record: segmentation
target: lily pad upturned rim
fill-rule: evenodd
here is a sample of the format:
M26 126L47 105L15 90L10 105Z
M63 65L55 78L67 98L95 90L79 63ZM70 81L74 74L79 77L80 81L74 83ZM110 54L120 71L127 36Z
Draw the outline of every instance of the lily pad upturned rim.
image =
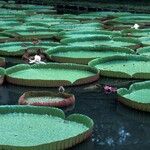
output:
M8 45L4 45L4 47L3 45L4 49L1 49L0 47L0 52L1 56L21 56L24 52L27 48L28 50L28 47L24 47L20 48L21 49L13 52L12 51L10 52L6 50L5 50L5 46L7 49L7 46L9 46L10 43L10 46L14 44L19 45L21 44L21 42L13 42L15 41L7 43ZM25 43L23 42L22 42L23 45ZM2 44L2 43L1 42L1 44Z
M57 32L51 32L50 30L46 29L42 32L44 32L46 33L42 34L41 34L39 30L39 34L34 34L33 32L33 35L29 34L25 35L20 33L22 32L26 33L24 32L31 32L29 31L23 30L25 31L17 30L19 31L15 30L8 30L7 33L11 35L15 38L18 38L24 40L24 39L29 40L33 40L34 38L41 39L47 39L52 38L55 34L56 36ZM37 30L36 32L38 32ZM44 31L48 31L46 32Z
M150 33L150 29L125 29L125 30L122 30L122 32L121 32L123 35L127 35L130 34L130 36L132 36L132 37L144 37L142 35L140 35L141 34L145 32L145 33L148 33L148 32ZM134 33L139 33L139 35L137 34L136 36ZM149 35L150 35L150 34Z
M150 46L146 46L148 47L144 47L137 49L137 53L141 55L146 55L147 52L150 52Z
M96 30L98 31L90 30L92 31L88 30L90 31L61 31L59 34L60 37L65 38L69 38L69 35L72 35L72 37L75 33L77 35L78 34L82 34L86 36L88 34L94 35L92 34L97 35L101 35L102 37L103 34L109 36L116 37L121 36L121 32L119 31L112 31L114 32L103 30L98 30L100 31Z
M150 35L146 37L142 37L138 38L140 40L144 47L146 47L150 46Z
M145 56L132 55L122 56L117 55L115 56L110 56L103 58L98 58L93 60L88 63L89 66L94 67L99 63L103 63L115 60L127 60L142 61L150 61L150 58L149 58ZM104 70L100 70L100 75L106 76L109 77L126 78L144 79L150 79L150 73L136 73L132 75L126 74L128 73L118 71Z
M1 114L19 113L23 113L45 115L50 115L62 118L62 119L71 121L85 125L88 129L88 130L74 137L71 137L67 139L59 141L48 143L43 144L39 145L27 146L29 147L24 146L20 146L4 145L0 145L0 148L5 148L9 150L11 149L12 150L20 149L25 150L28 148L29 149L34 149L38 150L45 149L54 149L58 150L61 149L65 149L73 146L87 139L92 133L94 123L92 119L87 116L79 114L72 114L65 118L65 114L64 113L61 109L50 107L46 107L40 106L42 107L34 106L26 106L10 105L6 105L4 106L0 106L0 114L3 115Z
M108 36L94 36L96 37L91 37L85 38L87 37L81 38L65 38L60 41L62 44L68 44L72 42L76 42L80 41L81 42L86 40L89 41L96 39L103 40L110 40L112 39Z
M75 98L73 94L65 93L54 92L46 91L27 91L29 92L25 92L22 96L20 96L18 103L21 105L27 105L42 106L60 107L66 107L70 105L73 105L75 102ZM63 99L61 101L57 102L40 102L40 101L38 102L28 103L28 98L31 97L39 97L41 96L45 96L58 97L62 97Z
M113 22L127 24L142 23L140 22L144 23L148 23L150 18L150 17L147 13L144 17L144 15L140 15L138 14L137 16L133 15L135 16L129 15L131 16L123 16L110 20ZM139 20L135 20L135 17L137 19L138 17Z
M2 50L0 47L0 56L11 56L15 57L17 56L21 56L25 53L23 52L28 49L29 51L33 49L33 50L37 50L39 48L43 50L46 50L48 47L48 44L44 44L47 46L47 48L42 46L44 46L41 42L41 46L40 44L33 46L35 45L31 44L28 38L24 38L23 40L23 37L21 41L21 39L16 39L20 41L16 42L15 43L15 39L12 41L11 41L7 43L11 45L10 46L15 44L16 45L20 45L21 42L23 44L30 43L30 45L23 47L22 46L19 50L15 51L9 51L6 49L7 50L3 49L8 46L4 46L4 47ZM54 45L58 46L60 44L57 42L51 42L50 41L49 46L56 46Z
M135 53L132 49L124 47L118 47L102 46L94 46L96 47L90 46L83 46L85 47L81 46L60 46L55 48L54 48L50 50L47 50L47 53L51 59L57 62L70 63L84 64L88 64L91 60L98 58L99 57L92 57L82 58L62 56L57 56L57 53L61 52L74 51L82 51L80 50L89 51L96 51L100 52L102 51L106 51L107 54L107 51L122 52L126 53L127 54L135 54Z
M48 87L52 87L67 86L80 85L93 82L99 79L99 72L96 68L84 65L80 65L68 63L48 63L46 64L36 64L32 65L24 64L20 64L6 69L6 81L7 81L13 84L28 86ZM39 67L46 68L44 67L62 68L62 67L67 69L68 68L84 70L93 72L94 74L94 75L86 77L87 78L82 78L78 79L74 82L72 83L71 81L67 80L48 80L50 81L44 80L38 80L18 79L14 77L11 77L11 73L13 73L17 71L23 70L31 68L41 68Z
M150 112L150 103L146 103L142 102L144 103L140 102L137 102L125 97L124 95L129 94L136 90L145 89L147 88L150 89L150 79L149 81L139 82L135 83L130 85L129 89L123 88L121 88L117 90L118 100L119 102L123 103L123 104L133 108L139 110Z

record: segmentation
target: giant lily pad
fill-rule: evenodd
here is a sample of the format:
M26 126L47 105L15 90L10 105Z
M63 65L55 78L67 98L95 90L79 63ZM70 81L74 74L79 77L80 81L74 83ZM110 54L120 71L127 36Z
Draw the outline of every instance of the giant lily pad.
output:
M122 88L117 91L118 95L118 98L120 102L130 107L141 110L150 112L150 100L149 96L150 88L150 81L147 81L143 82L135 83L130 86L129 90L125 88Z
M150 46L146 46L148 47L145 47L137 49L137 53L141 55L143 55L150 56Z
M150 21L150 16L147 14L145 14L141 15L137 14L135 15L123 16L113 19L114 22L118 22L126 24L130 24L129 23L131 24L140 23L148 23L149 25Z
M66 149L70 147L81 142L90 136L92 131L93 125L93 120L88 117L84 115L78 114L73 114L65 118L65 115L62 110L55 108L39 107L33 106L35 107L27 106L1 106L0 109L0 122L1 120L0 128L4 135L0 137L0 148L3 149L9 149L13 150L20 149L24 150L29 149L35 149L39 150L44 149L42 150L51 149Z
M96 19L100 19L105 17L114 18L121 16L124 16L129 15L131 14L127 12L125 13L116 12L108 11L99 11L101 12L97 12L83 13L79 15L73 16L71 17L73 18L77 18L81 20L87 19L89 20L92 19L90 20Z
M2 32L0 32L0 42L4 42L8 40L10 37L6 34Z
M12 55L23 54L24 50L28 48L28 47L32 45L30 42L10 42L8 43L1 43L0 46L0 55Z
M63 20L59 18L54 18L54 16L50 15L39 14L37 15L33 15L26 18L26 22L36 22L34 23L41 22L45 22L43 23L50 22L48 23L55 22L59 22Z
M108 11L100 11L98 12L83 13L82 14L76 15L65 14L61 17L66 18L77 19L81 21L94 20L99 20L104 18L105 17L111 19L111 18L115 18L119 16L130 15L130 13L126 12L128 13L123 12L125 13L116 12Z
M29 105L42 106L46 106L61 107L65 107L71 105L73 105L75 103L75 99L74 95L67 93L54 92L44 91L27 91L29 92L25 92L19 99L19 104L22 105Z
M23 31L22 32L27 30L28 31L43 31L47 30L47 28L40 26L34 26L28 23L26 23L22 25L18 27L18 26L10 30L7 30L8 33L8 31L12 32L16 32L19 31L17 32L21 31L19 32Z
M83 65L67 64L47 63L49 64L38 64L30 66L31 65L22 65L24 64L14 66L7 69L6 68L7 76L7 81L14 84L29 86L51 87L62 86L78 85L92 82L98 79L99 77L99 73L97 69L87 66Z
M4 29L10 29L14 27L19 26L21 24L17 21L0 21L0 29L6 30Z
M16 5L17 9L26 10L27 12L30 11L28 12L33 12L35 15L35 13L39 13L46 14L44 13L48 14L51 14L56 13L56 9L55 11L53 6L36 5L33 5L27 4L25 5Z
M49 30L44 28L44 29L40 27L26 27L26 28L18 30L18 29L7 30L8 33L12 33L13 34L17 37L24 38L32 39L33 38L50 38L56 34L56 32L52 32Z
M84 45L89 46L102 46L102 45L114 47L125 47L136 48L139 44L140 46L140 41L136 39L132 38L128 38L118 37L112 38L104 36L101 36L87 37L86 36L81 38L80 37L78 38L66 38L61 40L61 43L66 44L73 46L86 46Z
M60 36L64 38L79 38L80 36L80 38L84 37L95 36L99 35L103 36L107 35L105 36L110 36L114 37L121 36L121 33L116 31L112 32L114 31L97 30L99 31L64 31L60 33Z
M1 43L0 46L0 55L11 56L19 56L23 55L23 54L26 48L27 49L32 49L34 50L38 48L44 49L44 50L50 47L56 46L60 44L56 42L44 41L42 41L40 42L36 44L35 44L31 42L15 42Z
M123 34L127 36L141 37L145 36L144 37L150 36L150 29L129 29L127 30L122 31Z
M150 64L150 59L146 57L138 56L113 56L111 57L107 57L100 59L96 59L90 62L89 65L95 67L100 70L100 74L106 76L110 77L127 78L131 78L146 79L150 79L150 67L149 62Z
M70 30L85 30L83 31L91 30L95 31L96 30L101 29L101 24L99 23L83 23L85 24L81 23L83 24L79 23L62 23L64 24L53 25L49 28L52 30L57 31L62 31L67 30L65 31Z
M83 47L79 46L65 46L61 47L57 47L52 50L51 50L47 52L50 56L52 60L59 62L69 62L73 63L86 64L93 59L98 58L102 58L107 56L122 55L130 54L134 54L134 51L128 48L109 47L104 46L94 47L87 46Z
M32 19L27 22L26 23L26 24L31 25L38 27L38 26L42 27L46 27L50 29L51 31L51 26L53 25L64 24L64 23L66 24L79 23L79 20L74 20L76 19L72 20L74 19L61 19L61 16L56 16L56 18L53 14L53 16L48 16L44 15L44 16L40 18L39 16L39 18L35 16L34 19L29 18L27 19ZM54 30L53 28L52 30ZM55 30L57 30L56 28Z
M116 31L114 30L119 31L127 29L132 29L130 28L134 25L129 24L125 24L114 22L113 22L110 20L106 22L104 22L103 28L109 30Z
M17 10L28 10L36 12L46 13L55 12L53 9L55 7L49 6L45 6L37 5L33 5L25 4L27 5L15 4L8 4L3 7L5 8L10 8L12 11L12 9Z
M0 16L0 17L4 16L3 17L9 16L8 17L10 16L19 15L23 15L27 14L23 11L14 10L8 9L0 8L0 13L1 11Z
M138 38L144 46L150 46L150 36L146 36L148 37L142 37Z
M47 6L41 5L35 5L27 4L25 5L21 5L22 7L22 9L28 9L33 10L42 9L40 10L45 9L53 9L55 7L51 6Z

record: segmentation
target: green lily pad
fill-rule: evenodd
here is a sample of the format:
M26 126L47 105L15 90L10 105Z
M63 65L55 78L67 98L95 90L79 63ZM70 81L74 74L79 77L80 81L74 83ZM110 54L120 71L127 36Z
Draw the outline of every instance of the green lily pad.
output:
M81 17L83 15L90 16L94 16L92 15L105 17L112 16L118 17L121 16L127 16L131 14L130 12L120 12L106 11L100 11L98 12L92 12L84 14L81 14Z
M6 4L8 2L1 0L0 3L1 4Z
M0 42L4 42L10 38L8 35L2 32L0 32Z
M99 23L83 23L85 24L81 23L64 23L62 24L53 25L49 28L52 30L57 31L72 30L85 30L83 31L91 30L95 31L96 30L101 29L101 24Z
M58 33L54 32L51 32L49 29L42 26L30 26L26 24L24 25L23 25L19 27L14 28L9 30L7 30L7 33L13 34L15 37L24 38L29 38L27 39L32 38L49 38Z
M10 29L12 27L16 27L16 26L21 24L19 22L14 20L15 21L11 20L13 21L1 21L0 24L1 27L0 28L3 29Z
M86 19L91 20L96 19L100 19L104 17L110 17L108 16L115 17L130 15L131 14L127 12L125 13L116 12L106 11L102 12L104 11L99 11L101 12L95 12L85 13L77 15L71 16L71 18L75 18L81 20L86 20L84 19L88 20Z
M14 10L8 9L0 8L0 13L1 11L0 16L1 17L6 17L9 16L7 17L18 15L25 15L26 14L25 11L18 10Z
M150 64L150 59L146 57L138 56L132 55L134 56L117 56L107 57L100 59L96 59L90 62L89 61L89 65L95 67L100 70L100 74L106 76L110 77L127 78L131 78L146 79L150 79L150 67L149 62Z
M29 86L48 87L67 86L74 85L78 85L86 83L89 83L98 80L99 76L99 73L97 69L87 66L83 65L67 64L48 63L46 64L36 64L31 66L22 64L11 67L7 69L6 68L7 76L7 81L14 84Z
M123 30L122 33L123 34L127 36L141 37L145 37L150 36L150 29L129 29L127 30Z
M88 62L96 58L102 58L107 56L122 55L130 54L134 54L134 51L128 48L109 47L103 46L96 47L84 46L85 47L77 46L60 46L62 47L57 47L52 50L48 51L47 52L51 59L57 62L63 62L83 64L88 64Z
M26 49L30 49L37 50L35 49L40 48L44 50L48 49L50 47L54 47L59 45L59 43L58 42L46 41L42 41L36 44L31 43L33 42L12 42L4 43L0 43L0 55L7 56L22 56L23 54Z
M88 37L93 36L91 37L98 36L106 36L104 35L109 36L115 37L120 36L121 36L121 33L119 32L114 31L113 33L113 31L99 30L97 31L64 31L59 33L59 35L63 38L77 38L81 37L79 38Z
M13 10L22 10L23 9L21 5L19 4L7 4L2 7Z
M137 53L141 55L143 55L150 56L150 46L146 46L148 47L145 47L137 49Z
M60 18L54 17L54 15L50 15L40 14L35 14L37 15L27 16L26 18L26 22L36 22L34 23L41 22L45 22L43 23L50 22L48 23L53 22L59 22L63 20Z
M0 55L13 55L20 54L20 55L24 53L24 50L28 48L28 47L32 45L30 42L11 42L7 43L0 43L1 47L0 45Z
M150 46L150 36L146 36L148 37L144 37L138 38L144 46Z
M71 19L63 19L61 15L51 15L40 14L36 15L33 15L29 17L26 17L26 23L29 24L36 26L40 26L41 28L41 26L49 28L52 31L60 31L64 28L68 28L67 29L85 25L84 24L89 24L89 23L84 23L83 25L81 24L79 20ZM92 26L94 27L94 22L93 25L92 24L91 22L90 25L88 26ZM97 23L98 25L100 24L98 23Z
M44 27L40 26L33 26L29 24L26 23L22 25L18 27L18 26L10 30L7 30L8 33L10 31L11 32L15 31L13 32L20 31L27 31L25 30L30 31L44 31L49 30Z
M116 22L113 22L112 20L108 20L110 21L104 22L103 28L108 30L115 31L119 31L127 29L132 29L130 28L134 25L129 24L125 24Z
M0 148L3 149L9 149L13 150L20 149L24 150L27 149L35 149L39 150L42 149L44 150L49 149L66 149L75 145L81 142L90 136L92 131L93 125L93 120L88 117L84 115L78 114L73 114L65 118L65 115L62 110L55 108L39 107L33 106L35 107L27 106L1 106L0 109L0 119L1 121L0 128L4 135L0 137Z
M42 39L44 38L45 39L51 38L52 36L56 35L56 32L52 32L48 30L42 30L44 31L40 30L42 31L32 30L23 30L25 31L21 30L10 30L6 31L9 33L13 33L15 37L26 38L31 39L35 38Z
M126 24L130 24L141 23L150 23L150 18L149 14L145 14L141 15L138 14L134 15L133 14L128 16L123 16L113 19L112 21Z
M119 101L128 106L133 108L141 110L150 112L150 100L149 96L150 88L150 81L144 81L146 82L141 82L132 84L129 89L129 90L125 88L122 88L117 90L118 96Z
M16 10L33 10L37 12L46 12L44 11L49 12L51 11L49 10L53 10L54 7L50 6L35 5L25 4L27 5L19 4L7 4L9 5L5 5L4 8L8 8Z
M139 40L133 38L129 38L117 37L112 38L105 36L96 36L92 37L87 37L79 38L81 37L77 38L66 38L61 40L61 43L64 44L72 46L86 46L84 45L89 46L102 46L102 45L114 47L126 47L135 48L139 45L141 44Z

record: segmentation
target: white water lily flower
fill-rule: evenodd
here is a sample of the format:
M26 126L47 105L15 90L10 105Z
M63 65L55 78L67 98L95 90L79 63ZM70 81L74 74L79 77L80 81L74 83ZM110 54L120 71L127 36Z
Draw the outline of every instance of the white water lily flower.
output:
M33 64L31 63L42 64L47 64L45 62L41 61L41 57L39 55L35 55L34 58L34 60L29 59L29 63L30 63Z
M134 29L139 29L140 26L138 24L134 24L134 26L130 27Z
M41 61L41 57L39 55L35 55L34 58L34 60L38 62Z

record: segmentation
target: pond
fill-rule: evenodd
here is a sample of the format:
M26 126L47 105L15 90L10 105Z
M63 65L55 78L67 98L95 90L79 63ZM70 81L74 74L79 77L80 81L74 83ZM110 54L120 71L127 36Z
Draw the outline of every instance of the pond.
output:
M133 83L150 79L149 70L145 68L145 65L140 63L134 59L128 64L124 58L137 58L146 61L146 66L148 69L149 57L150 35L150 16L147 14L137 14L126 12L97 12L78 14L57 14L55 9L51 6L19 5L6 3L2 4L0 2L0 46L0 57L5 58L6 64L4 68L8 68L20 64L25 63L21 58L24 53L25 49L31 50L31 55L35 55L35 50L40 47L48 57L47 61L53 63L53 61L72 63L84 64L88 65L91 60L97 58L100 67L100 78L96 81L97 77L92 83L82 82L87 84L74 86L65 87L65 91L74 95L76 100L75 105L66 108L62 108L67 116L74 113L78 113L86 115L94 121L93 135L82 143L71 148L73 150L102 150L141 149L148 149L150 144L150 117L149 113L136 110L126 106L118 102L117 91L108 92L104 89L106 85L116 88L128 88ZM0 105L18 105L19 98L24 92L31 91L42 91L42 90L58 92L58 87L37 87L16 85L9 83L6 80L0 87ZM69 79L73 82L78 77L83 77L85 72L80 70L80 76L77 70L74 75L61 68L63 74L59 74L59 69L53 76L53 78L65 79L69 73L69 77L65 80ZM117 72L124 72L129 70L138 72L139 71L143 73L140 80L135 78L123 76ZM51 69L44 69L37 75L38 69L32 72L32 79L41 77L44 78L51 79L49 74L41 74ZM120 62L126 65L126 70L119 66ZM132 61L137 63L136 68L133 69L132 65ZM134 29L135 23L139 23L139 29ZM31 80L31 72L27 72L26 75ZM23 78L24 72L21 75L16 73L18 78ZM50 55L57 52L57 59ZM111 76L109 71L112 71L114 66L115 75L111 72ZM87 71L88 76L95 73ZM116 61L111 67L112 59ZM108 74L102 72L102 67ZM147 78L143 78L145 74ZM109 60L106 65L106 60ZM120 60L114 59L115 57ZM119 77L125 77L123 79ZM144 39L146 38L146 43Z

